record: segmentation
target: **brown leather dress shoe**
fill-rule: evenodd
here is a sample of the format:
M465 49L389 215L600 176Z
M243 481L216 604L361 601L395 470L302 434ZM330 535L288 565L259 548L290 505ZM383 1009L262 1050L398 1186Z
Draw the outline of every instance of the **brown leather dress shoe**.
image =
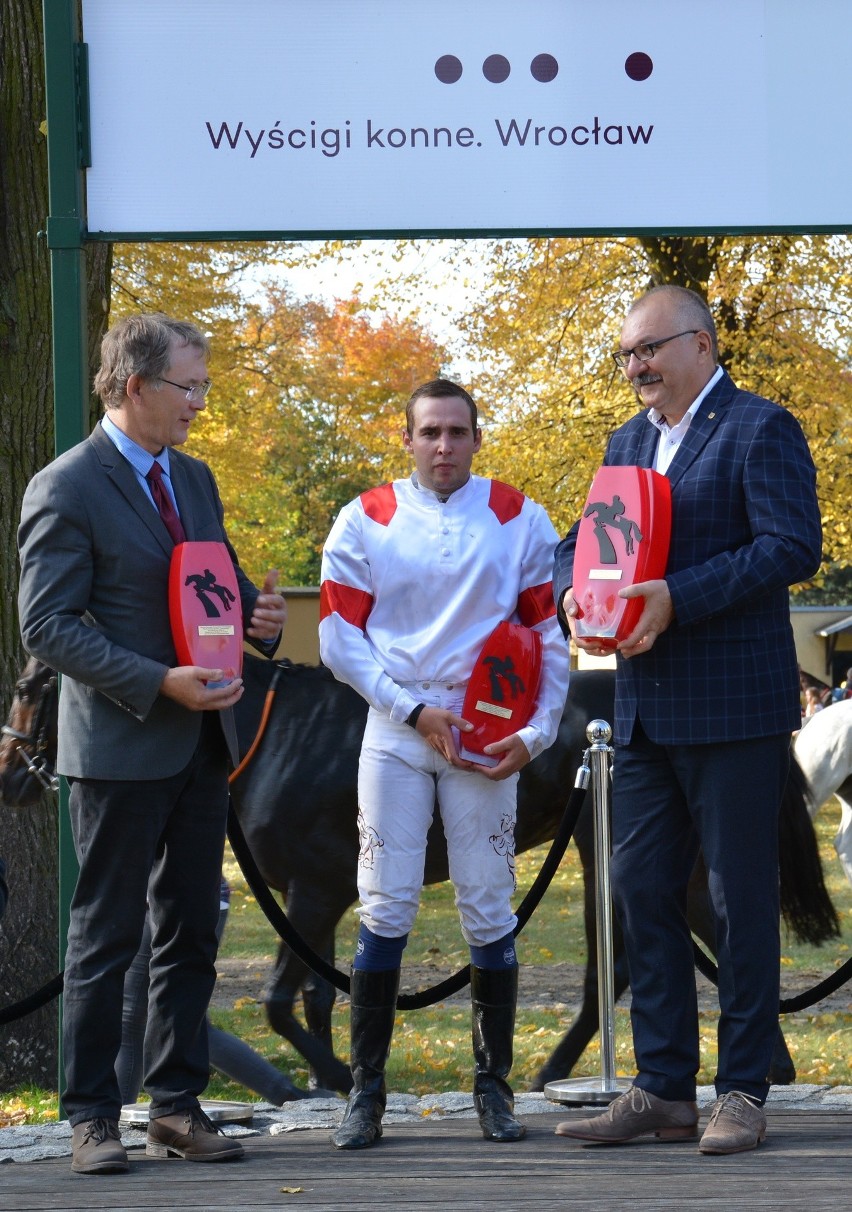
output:
M628 1142L640 1136L653 1133L660 1141L677 1141L697 1138L698 1106L694 1101L664 1100L636 1086L632 1087L610 1103L606 1112L590 1118L560 1122L554 1132L558 1135L600 1144L619 1144Z
M216 1127L199 1107L192 1107L173 1115L150 1120L147 1129L146 1155L163 1159L174 1155L191 1161L210 1162L235 1160L244 1157L244 1149L240 1143L227 1137Z
M766 1114L758 1099L738 1091L731 1091L720 1096L714 1104L708 1125L699 1144L699 1151L706 1154L732 1154L754 1149L765 1139L767 1126Z
M117 1120L102 1118L97 1118L74 1125L72 1132L72 1171L79 1173L123 1173L129 1170L126 1150L121 1143Z

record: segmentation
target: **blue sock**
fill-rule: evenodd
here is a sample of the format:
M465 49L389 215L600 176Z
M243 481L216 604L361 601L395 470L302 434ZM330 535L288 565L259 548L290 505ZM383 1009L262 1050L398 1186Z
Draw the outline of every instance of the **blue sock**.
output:
M408 934L395 938L391 938L379 936L370 931L365 925L361 924L352 968L357 970L374 972L395 970L401 967L402 954L407 943Z
M514 935L510 933L502 938L484 946L478 946L470 945L471 962L474 966L484 969L497 970L514 968L517 964Z

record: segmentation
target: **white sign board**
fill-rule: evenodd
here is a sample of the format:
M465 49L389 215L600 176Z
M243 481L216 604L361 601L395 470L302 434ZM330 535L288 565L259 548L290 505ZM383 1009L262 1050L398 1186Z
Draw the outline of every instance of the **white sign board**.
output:
M852 141L848 136L852 81L848 63L852 10L848 0L657 0L447 0L83 0L84 40L89 44L92 165L86 176L89 232L279 234L682 231L848 228L852 217Z

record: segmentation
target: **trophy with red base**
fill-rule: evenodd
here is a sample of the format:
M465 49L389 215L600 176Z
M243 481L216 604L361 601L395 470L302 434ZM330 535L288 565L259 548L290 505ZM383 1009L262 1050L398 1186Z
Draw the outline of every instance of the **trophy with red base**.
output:
M485 747L518 731L528 723L535 708L541 672L542 642L540 634L520 624L501 622L486 641L478 657L469 681L461 713L463 718L474 725L473 731L461 735L460 757L491 767L498 765L499 759L483 753Z
M224 679L208 686L225 685L241 674L243 654L243 631L241 602L233 561L224 543L187 541L175 546L171 560L169 582L169 606L172 635L180 664L223 669Z
M665 573L671 532L671 495L669 479L653 470L634 466L604 466L599 469L593 481L579 527L574 558L573 595L579 609L575 624L577 637L597 640L603 646L612 649L633 630L645 606L642 598L624 599L617 596L620 589L662 577Z

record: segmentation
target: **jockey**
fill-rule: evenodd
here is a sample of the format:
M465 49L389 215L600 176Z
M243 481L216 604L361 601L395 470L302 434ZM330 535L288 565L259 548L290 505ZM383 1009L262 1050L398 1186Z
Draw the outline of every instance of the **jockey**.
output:
M463 388L440 378L418 388L409 401L402 444L414 461L414 475L365 493L342 509L325 546L322 569L320 651L325 664L370 704L359 764L359 826L361 841L358 875L361 925L352 975L351 1058L354 1086L343 1123L331 1139L338 1149L362 1148L377 1143L385 1104L384 1066L391 1041L402 954L415 917L423 878L426 841L436 799L440 809L463 935L470 947L475 1102L484 1137L497 1141L521 1140L526 1130L514 1117L512 1093L505 1079L511 1067L518 970L514 944L514 832L518 771L555 740L567 690L568 656L549 596L556 534L544 510L512 487L471 474L472 459L482 443L474 402ZM509 621L532 627L542 638L542 674L531 718L514 733L485 747L491 767L460 757L459 738L473 726L460 715L466 687L483 644L498 624Z

